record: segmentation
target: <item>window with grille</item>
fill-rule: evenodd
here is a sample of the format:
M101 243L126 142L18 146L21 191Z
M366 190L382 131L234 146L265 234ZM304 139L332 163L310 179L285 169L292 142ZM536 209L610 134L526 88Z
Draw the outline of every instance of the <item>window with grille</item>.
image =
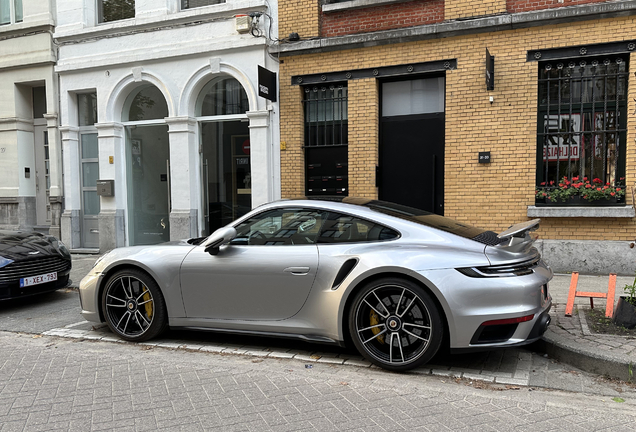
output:
M346 84L332 84L319 86L308 86L303 89L305 158L306 166L306 192L307 196L324 195L347 195L348 185L348 90Z
M628 79L628 56L609 56L607 57L545 62L539 64L538 100L537 201L558 202L571 202L573 196L606 203L610 197L620 202L624 194L626 123L626 99Z

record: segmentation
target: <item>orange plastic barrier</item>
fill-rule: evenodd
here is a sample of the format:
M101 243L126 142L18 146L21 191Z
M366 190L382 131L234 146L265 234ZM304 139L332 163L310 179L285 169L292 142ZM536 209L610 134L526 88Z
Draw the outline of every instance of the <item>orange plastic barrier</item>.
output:
M605 316L609 318L613 318L615 292L616 280L616 274L613 273L609 275L608 291L607 293L585 292L576 291L579 274L578 272L572 272L569 294L565 312L565 316L571 317L574 304L575 297L590 297L590 305L592 309L594 308L593 299L596 298L607 298L606 305Z

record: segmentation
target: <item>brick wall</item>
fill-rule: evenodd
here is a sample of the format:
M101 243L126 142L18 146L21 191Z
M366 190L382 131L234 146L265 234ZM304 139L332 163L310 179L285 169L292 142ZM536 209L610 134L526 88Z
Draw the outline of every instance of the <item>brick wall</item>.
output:
M283 39L288 37L291 32L298 33L301 38L309 38L319 36L320 22L320 0L283 0L279 5L279 12L278 16L279 22L279 38Z
M281 118L286 120L280 122L281 146L281 174L282 180L281 191L282 197L287 198L305 196L305 184L304 141L304 116L302 102L303 98L302 87L285 85L289 81L283 81L282 75L279 80L281 87L281 96L284 92L285 98L281 97L279 107L281 114ZM285 63L280 62L282 67L289 59L285 59Z
M446 72L445 214L461 221L497 231L507 228L511 223L527 220L527 207L534 204L536 157L538 63L525 61L529 49L542 49L608 42L636 38L636 18L623 17L609 19L463 36L300 56L286 57L280 66L281 98L281 140L286 142L288 150L281 152L283 196L288 197L301 194L304 188L302 146L303 138L301 96L299 87L289 85L292 75L349 70L457 58L458 69ZM349 84L350 183L351 195L370 196L375 190L373 168L377 159L378 123L377 88L373 80L351 80ZM636 220L621 218L544 218L539 233L543 239L633 240L636 232ZM631 188L636 179L636 154L634 150L636 134L635 102L636 80L630 79L629 88L626 179L628 187L627 203L632 205ZM495 91L486 92L484 75L486 47L496 58ZM477 161L478 151L490 151L493 159L492 164L480 165ZM630 73L636 72L636 59L630 60ZM490 96L494 97L493 105L489 101Z
M497 14L506 12L506 0L483 0L479 1L471 0L445 0L445 19L449 20L461 18L477 17L481 16Z
M522 12L545 9L592 3L606 2L609 0L507 0L507 11L511 13Z
M348 92L349 96L348 110L349 120L349 144L348 148L349 158L349 195L367 198L377 198L378 194L375 184L375 168L378 161L379 126L379 107L378 84L376 79L350 80Z
M326 13L322 13L321 36L329 37L408 27L440 22L444 20L444 0L415 0L407 2L383 6Z

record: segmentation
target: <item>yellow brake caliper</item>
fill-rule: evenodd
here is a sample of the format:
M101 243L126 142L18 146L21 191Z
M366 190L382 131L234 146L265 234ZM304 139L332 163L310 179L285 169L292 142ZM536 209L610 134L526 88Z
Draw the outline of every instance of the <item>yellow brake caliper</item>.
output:
M376 326L380 323L379 318L377 314L374 310L370 310L370 325L372 326ZM373 335L378 335L381 331L379 327L374 327L370 330L375 334ZM380 343L384 344L384 335L381 335L376 338Z
M151 319L153 314L153 307L149 291L145 285L143 287L144 291L143 300L148 303L144 304L146 312L147 315L149 319Z

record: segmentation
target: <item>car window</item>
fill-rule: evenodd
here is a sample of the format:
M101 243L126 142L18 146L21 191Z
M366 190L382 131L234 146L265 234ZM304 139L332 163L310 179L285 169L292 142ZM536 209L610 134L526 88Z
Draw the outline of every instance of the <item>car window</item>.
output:
M236 226L237 236L229 244L238 245L303 245L316 243L317 237L327 212L313 209L293 208L287 208L267 211L256 215Z
M394 239L399 237L399 233L391 229L367 220L359 218L354 216L330 212L328 216L322 225L322 229L318 238L318 243L337 243L360 242L367 242L389 240Z

